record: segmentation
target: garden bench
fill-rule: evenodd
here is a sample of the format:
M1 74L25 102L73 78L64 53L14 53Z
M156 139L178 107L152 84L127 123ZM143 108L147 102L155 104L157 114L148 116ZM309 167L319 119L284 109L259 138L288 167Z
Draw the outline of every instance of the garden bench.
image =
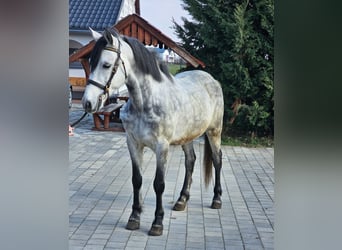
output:
M93 114L93 118L94 124L93 130L102 131L119 131L124 132L124 129L122 125L119 117L120 113L120 109L124 104L124 102L120 102L118 103L111 103L107 105L102 108L97 112ZM123 97L119 97L118 99L127 101L128 99L129 98ZM115 126L110 126L110 122L116 122Z

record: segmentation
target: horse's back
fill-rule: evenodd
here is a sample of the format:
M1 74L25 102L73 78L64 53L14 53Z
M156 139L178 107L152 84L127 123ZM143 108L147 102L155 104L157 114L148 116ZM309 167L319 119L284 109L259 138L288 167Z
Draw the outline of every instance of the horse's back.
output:
M223 94L221 84L208 73L204 71L198 70L193 70L191 71L187 71L179 73L175 76L177 82L182 85L183 93L194 98L199 98L198 103L199 101L202 105L209 106L215 109L214 112L223 112Z
M189 85L192 85L192 88L204 88L203 92L204 91L208 92L209 96L215 98L223 98L223 96L221 86L219 82L208 73L204 71L198 70L194 70L190 71L187 71L179 73L175 75L175 79L179 82L184 85L184 89L191 89Z
M181 81L185 82L189 81L199 83L208 83L217 82L210 74L204 71L200 70L192 70L190 71L186 71L176 74L175 77L176 79L180 79Z
M220 83L212 77L209 73L198 70L188 71L180 73L175 76L175 82L180 85L181 91L178 92L179 98L183 98L183 106L175 116L176 117L174 134L175 144L183 144L180 142L183 142L199 136L209 129L218 129L220 132L222 128L223 110L224 108L222 91Z

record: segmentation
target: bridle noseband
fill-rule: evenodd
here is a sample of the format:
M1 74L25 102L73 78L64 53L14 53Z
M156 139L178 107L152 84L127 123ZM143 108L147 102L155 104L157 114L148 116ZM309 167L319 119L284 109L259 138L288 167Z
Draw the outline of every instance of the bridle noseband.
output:
M115 61L111 74L105 86L93 80L89 79L87 83L95 86L103 90L104 91L103 95L99 97L100 101L106 96L109 95L109 91L112 79L116 73L119 66L119 60L120 62L121 60L125 75L125 79L127 79L127 74L124 62L121 57L121 49L120 51L121 44L119 38L118 40L119 44L118 48L116 48L113 46L108 45L103 49L106 50L111 51L118 54L118 56Z

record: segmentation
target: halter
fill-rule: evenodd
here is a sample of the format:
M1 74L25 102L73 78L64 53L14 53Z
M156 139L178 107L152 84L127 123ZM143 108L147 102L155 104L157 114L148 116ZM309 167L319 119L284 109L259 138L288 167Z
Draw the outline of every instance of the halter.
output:
M118 56L115 61L111 74L105 86L93 80L89 79L87 83L87 84L91 84L103 90L105 92L99 97L99 101L102 101L102 99L107 97L108 94L109 96L109 91L112 79L116 73L119 66L119 60L121 60L125 75L125 79L127 79L127 74L124 62L121 57L121 52L120 48L121 44L119 40L118 39L119 43L118 49L113 46L107 46L103 49L106 50L111 51L118 54Z

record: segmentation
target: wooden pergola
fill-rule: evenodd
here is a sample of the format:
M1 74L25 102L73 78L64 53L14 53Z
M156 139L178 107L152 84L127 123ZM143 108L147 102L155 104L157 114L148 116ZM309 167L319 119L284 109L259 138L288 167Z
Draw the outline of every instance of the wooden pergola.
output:
M191 55L191 54L178 45L172 40L137 14L132 14L122 19L116 24L113 27L118 30L120 34L131 37L137 38L141 42L146 45L168 49L169 48L181 57L188 63L197 69L199 67L204 68L205 64L200 60ZM90 73L89 58L91 52L95 43L94 39L87 44L73 53L69 57L69 63L72 63L78 61L81 63L85 72L86 80L88 79Z

